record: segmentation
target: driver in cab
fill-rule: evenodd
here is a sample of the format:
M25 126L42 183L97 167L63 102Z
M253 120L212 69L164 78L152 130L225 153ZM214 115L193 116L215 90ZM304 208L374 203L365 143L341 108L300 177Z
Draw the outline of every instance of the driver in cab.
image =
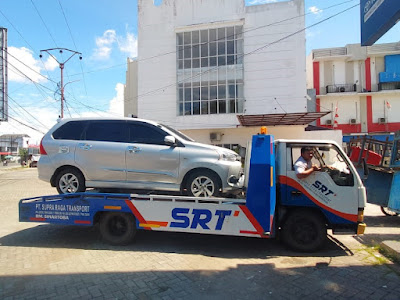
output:
M311 161L313 157L313 148L311 147L302 147L301 150L301 155L297 160L294 165L294 168L297 178L302 179L307 177L313 173L315 171L319 171L322 169L321 168L314 164L314 166Z

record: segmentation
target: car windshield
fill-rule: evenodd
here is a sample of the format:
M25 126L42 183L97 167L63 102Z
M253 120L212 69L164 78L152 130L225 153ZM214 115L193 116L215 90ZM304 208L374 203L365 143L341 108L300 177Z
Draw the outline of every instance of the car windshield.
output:
M191 138L187 136L179 131L172 128L166 125L162 124L159 124L163 127L164 127L182 139L186 141L190 141L193 142L195 141Z

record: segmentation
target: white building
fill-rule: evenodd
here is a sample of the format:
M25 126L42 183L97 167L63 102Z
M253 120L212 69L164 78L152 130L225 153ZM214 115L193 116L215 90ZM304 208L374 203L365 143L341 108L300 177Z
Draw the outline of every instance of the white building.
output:
M390 133L400 129L400 43L389 43L385 44L378 44L368 47L362 47L358 44L351 44L343 47L324 49L315 49L307 58L307 87L316 89L316 111L337 110L337 117L332 113L317 121L317 125L332 127L337 123L336 127L342 130L344 135L353 135L364 133L385 136Z
M246 145L252 134L259 132L259 125L266 125L277 138L299 138L309 136L304 130L306 125L324 114L307 114L304 15L304 0L296 0L251 6L245 6L244 0L164 0L159 6L148 0L138 0L138 57L137 96L130 99L137 99L137 111L139 117L158 121L179 129L201 142L228 145ZM134 113L126 110L125 115ZM336 134L332 131L323 135Z

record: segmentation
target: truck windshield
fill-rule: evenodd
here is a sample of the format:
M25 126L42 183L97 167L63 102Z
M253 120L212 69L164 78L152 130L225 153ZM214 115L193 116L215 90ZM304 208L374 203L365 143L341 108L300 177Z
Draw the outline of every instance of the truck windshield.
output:
M314 157L318 160L323 171L327 172L331 177L336 184L342 186L350 186L354 185L354 179L352 175L348 164L344 158L342 154L336 147L331 145L327 146L319 147L314 147Z

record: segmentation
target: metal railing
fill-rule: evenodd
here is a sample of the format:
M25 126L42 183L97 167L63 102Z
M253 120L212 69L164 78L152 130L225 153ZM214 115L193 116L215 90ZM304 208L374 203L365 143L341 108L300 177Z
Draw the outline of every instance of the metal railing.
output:
M357 88L356 84L336 84L334 85L327 85L326 88L326 93L334 93L351 92L356 92Z
M379 83L378 86L378 91L385 90L393 90L400 89L400 82L389 82L385 83Z
M347 48L345 47L337 47L339 48L323 49L313 50L313 58L329 57L334 56L340 56L347 55Z

